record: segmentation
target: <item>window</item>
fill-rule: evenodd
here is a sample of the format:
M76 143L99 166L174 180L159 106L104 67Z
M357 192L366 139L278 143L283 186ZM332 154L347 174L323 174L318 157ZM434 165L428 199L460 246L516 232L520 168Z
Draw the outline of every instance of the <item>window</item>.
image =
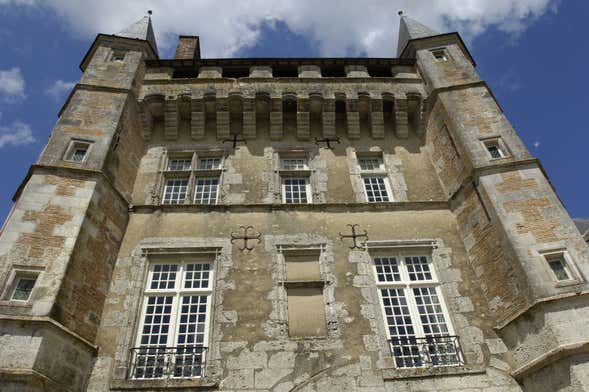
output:
M387 255L373 257L373 266L389 343L396 366L400 368L415 368L429 366L447 366L463 364L458 338L454 334L440 290L439 283L429 255Z
M221 156L201 156L195 157L194 153L188 155L184 154L172 156L168 158L164 171L165 181L162 200L162 204L181 204L193 202L196 204L205 204L210 205L217 204L219 197L219 187L221 183L221 178L223 159Z
M437 49L430 51L433 53L432 54L437 62L443 62L448 61L448 56L445 49Z
M111 61L123 61L125 57L126 53L126 51L125 50L117 49L112 49Z
M488 152L491 159L498 159L503 158L507 156L505 148L501 140L497 138L498 139L491 139L483 141L483 143Z
M370 155L366 156L358 156L358 164L361 174L367 202L390 202L392 194L389 184L388 178L383 160L381 155Z
M282 184L282 199L283 203L292 204L303 204L312 202L312 197L310 183L310 178L311 172L309 169L308 158L305 156L287 156L280 158L280 173Z
M576 276L571 267L571 263L568 259L568 253L565 251L557 251L543 254L548 266L552 272L554 277L558 282L577 281Z
M163 200L163 204L184 204L186 200L187 193L188 187L188 178L171 178L166 180L164 191Z
M149 269L139 330L136 347L132 349L132 368L130 373L135 379L174 378L191 378L202 377L206 356L210 318L213 275L212 263L200 261L187 261L175 263L152 263Z
M73 140L75 141L71 141L65 155L65 160L80 163L84 162L87 156L91 143L83 141L79 141Z
M216 204L217 200L219 180L218 178L197 178L195 182L195 191L194 204Z
M192 160L189 156L185 158L172 158L168 159L168 163L167 168L168 171L183 171L190 170L192 166Z
M10 300L21 301L27 301L29 300L37 279L37 277L33 275L22 275L18 273L15 277L12 291L10 295Z

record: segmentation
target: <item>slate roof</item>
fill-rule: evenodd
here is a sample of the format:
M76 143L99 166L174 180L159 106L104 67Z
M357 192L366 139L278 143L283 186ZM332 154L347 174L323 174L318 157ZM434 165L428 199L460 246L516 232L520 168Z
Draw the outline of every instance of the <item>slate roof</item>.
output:
M586 241L589 242L589 219L573 219L573 220L575 224Z
M149 42L149 43L157 54L158 52L156 41L152 25L151 18L148 16L146 16L141 19L120 32L116 34L117 36L129 38L145 40Z
M400 22L397 51L397 56L400 56L403 50L407 44L409 40L413 39L433 36L440 35L440 33L428 27L413 19L406 16L402 16Z

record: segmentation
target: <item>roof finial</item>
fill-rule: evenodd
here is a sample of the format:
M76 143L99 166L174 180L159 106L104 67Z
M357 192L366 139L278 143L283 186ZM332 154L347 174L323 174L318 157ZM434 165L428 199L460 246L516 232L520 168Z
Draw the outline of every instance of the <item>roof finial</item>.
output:
M148 10L147 13L151 18L152 13L153 14L152 10Z
M403 11L401 10L399 10L398 13L399 16L403 16Z

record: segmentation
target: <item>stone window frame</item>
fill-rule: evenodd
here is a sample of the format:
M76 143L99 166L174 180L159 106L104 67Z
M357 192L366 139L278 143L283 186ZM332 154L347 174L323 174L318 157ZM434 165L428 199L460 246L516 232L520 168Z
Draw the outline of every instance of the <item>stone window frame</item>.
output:
M42 273L44 269L43 267L13 265L10 272L3 291L1 297L0 303L4 305L5 304L11 306L23 306L28 307L32 306L35 298L35 294L38 288ZM17 283L20 278L34 278L35 282L27 301L13 299L12 297Z
M416 297L411 291L416 288L433 288L438 298L442 316L448 330L446 336L456 336L456 332L451 320L449 309L441 289L441 283L437 269L433 261L431 248L421 246L413 247L409 245L390 246L386 247L373 248L369 252L372 263L372 273L377 291L384 289L401 289L404 293L404 297L407 302L407 306L412 322L412 327L416 338L422 338L426 336L418 307L416 301ZM379 257L394 257L398 263L399 269L400 280L382 282L377 277L377 267L374 260ZM406 263L406 257L413 257L415 256L424 256L428 259L429 272L432 278L423 280L411 280L408 276L409 272ZM385 330L387 342L393 338L388 331L389 326L386 320L387 316L383 304L382 294L379 291L380 308ZM447 365L433 365L430 367L438 367L459 366L464 360L461 350L457 350L458 363ZM421 366L400 366L396 365L397 368L408 369L420 369L428 366L424 364ZM396 359L392 352L393 359Z
M434 48L430 49L430 53L431 53L436 63L437 62L448 62L452 60L452 59L446 47L436 47L438 48ZM441 54L441 56L438 55Z
M507 145L501 136L490 136L492 137L487 137L479 139L486 153L487 158L491 161L495 161L500 160L511 157L511 153ZM498 150L501 156L499 157L493 157L488 149L494 145Z
M272 176L269 186L269 196L265 199L273 204L285 204L283 197L283 177L308 177L308 185L307 194L309 199L307 204L318 204L327 202L327 169L326 164L320 156L319 148L315 146L290 146L283 145L272 147L268 153L270 157ZM281 158L290 158L306 157L308 167L304 170L283 170Z
M350 148L347 152L347 157L351 183L355 194L356 202L373 204L399 202L407 201L407 188L402 169L403 167L402 160L394 154L386 153L382 148L356 149ZM385 184L389 198L389 202L368 202L363 178L367 176L382 176L386 178ZM359 161L363 157L380 157L383 163L384 168L376 170L362 170Z
M265 250L272 255L272 277L277 284L271 295L273 311L264 328L269 337L289 341L302 341L309 345L310 349L325 349L336 344L340 336L338 308L343 305L335 302L335 289L337 282L335 275L335 261L331 241L324 237L316 235L297 234L289 235L265 236ZM319 251L319 265L323 291L326 320L326 336L319 337L293 338L289 336L288 325L288 301L286 288L288 284L286 278L286 261L284 255L285 251L291 253L302 252ZM310 281L310 285L317 282Z
M110 387L114 389L153 388L163 388L173 386L188 386L192 387L205 386L209 387L217 384L222 374L220 351L222 329L220 325L224 323L235 323L236 316L223 311L223 305L224 289L232 285L226 279L233 265L232 252L232 245L228 238L170 238L145 238L137 245L130 255L122 262L131 267L131 275L125 277L124 289L118 294L123 295L123 303L126 310L122 316L118 315L116 321L116 325L124 325L118 337L114 357L114 369ZM211 312L209 332L209 345L202 378L179 379L172 378L156 379L130 379L130 348L134 347L141 322L141 315L143 307L143 296L150 263L149 256L154 254L171 256L175 254L184 255L196 254L203 255L209 254L214 256L213 264L214 276L212 299L210 306Z
M111 47L109 52L108 52L106 61L109 62L124 62L128 50L122 48L116 47Z
M577 266L566 243L562 241L550 243L535 246L532 250L533 255L539 259L543 266L544 275L550 278L556 288L575 286L583 283L585 280ZM558 280L554 272L549 264L549 259L552 257L557 257L561 256L565 264L565 268L570 277L568 280Z
M213 205L222 204L224 199L225 191L223 180L226 168L227 155L225 149L192 149L190 150L166 150L163 158L160 164L159 171L160 184L159 189L159 205ZM188 179L186 195L184 203L163 204L164 196L168 179L174 179L177 178ZM196 181L203 178L218 178L216 198L214 203L195 203L196 189ZM169 162L173 159L187 159L188 157L191 161L191 165L189 170L169 170ZM218 168L210 169L199 169L198 166L200 159L209 159L212 158L220 158L220 163Z
M90 154L94 141L86 139L72 138L69 142L62 159L65 161L82 165L82 164L86 163ZM85 151L84 156L81 160L74 160L73 158L75 154L76 150L82 147L85 147Z

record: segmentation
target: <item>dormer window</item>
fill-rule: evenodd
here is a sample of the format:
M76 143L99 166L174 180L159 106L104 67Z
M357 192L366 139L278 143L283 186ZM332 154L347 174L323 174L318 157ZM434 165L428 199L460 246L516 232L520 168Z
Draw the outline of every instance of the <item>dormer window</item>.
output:
M439 49L436 49L431 51L437 63L438 62L443 62L448 61L448 56L446 50L443 48Z

